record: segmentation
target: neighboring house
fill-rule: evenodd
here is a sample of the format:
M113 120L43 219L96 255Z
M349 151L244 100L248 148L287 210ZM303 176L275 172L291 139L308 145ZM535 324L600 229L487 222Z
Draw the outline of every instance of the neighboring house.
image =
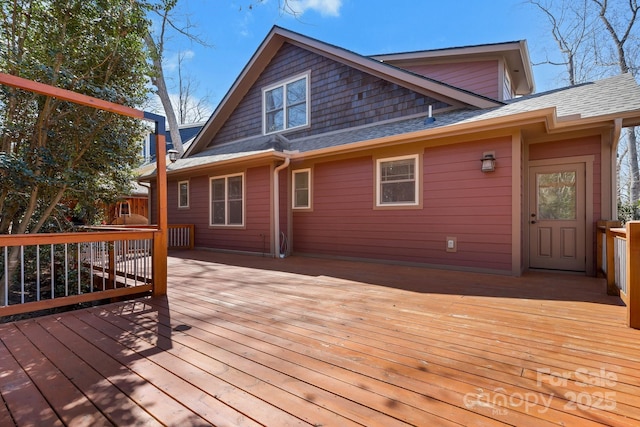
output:
M170 223L194 223L196 247L277 256L297 254L518 275L529 267L595 273L595 221L616 218L616 146L622 127L640 124L640 88L629 74L536 95L525 41L366 57L278 27L273 28L182 158L168 166L168 217Z
M120 200L114 204L108 206L107 219L107 224L126 225L145 225L149 223L148 218L149 218L148 187L135 182L134 181L130 193L122 196Z
M198 123L192 123L180 125L178 127L182 142L185 149L191 144L198 133L206 123L202 122ZM156 152L155 141L155 136L153 133L149 133L143 142L142 153L141 153L145 163L150 163L155 161ZM172 139L168 128L165 133L166 150L174 149Z
M116 203L107 207L107 220L109 224L126 224L133 225L148 224L149 212L149 206L148 187L140 184L137 182L133 182L130 194L125 195ZM137 175L142 175L147 174L155 170L155 161L155 134L148 134L143 143L143 165L136 170ZM188 148L205 123L192 123L178 126L184 147ZM167 129L165 133L166 143L166 150L174 149L169 130Z

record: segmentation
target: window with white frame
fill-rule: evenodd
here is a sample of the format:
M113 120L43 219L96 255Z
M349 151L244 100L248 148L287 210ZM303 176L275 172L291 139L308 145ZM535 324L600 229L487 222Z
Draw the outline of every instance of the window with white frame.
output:
M242 226L244 223L244 174L230 175L210 178L210 226Z
M311 206L311 169L301 169L292 171L293 179L292 178L293 192L293 209L309 209Z
M377 174L376 187L376 206L415 206L419 204L419 182L417 174L418 170L418 155L405 156L381 159L378 159L376 163Z
M309 75L307 74L267 88L263 90L263 128L264 134L272 133L308 125L309 119L309 98L308 93Z
M179 181L178 184L178 208L189 208L189 181Z

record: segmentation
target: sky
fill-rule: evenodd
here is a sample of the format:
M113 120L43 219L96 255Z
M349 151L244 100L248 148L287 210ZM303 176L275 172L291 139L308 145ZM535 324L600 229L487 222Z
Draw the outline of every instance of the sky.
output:
M185 58L183 71L197 84L199 98L207 95L212 109L216 107L274 25L365 55L413 51L523 40L527 40L532 63L544 62L547 57L559 57L545 19L534 7L522 0L326 0L289 0L289 4L296 9L296 17L280 11L283 0L267 0L256 4L256 0L179 0L175 16L184 22L187 17L193 27L191 31L212 46L206 47L189 41L183 37L172 35L167 41L165 56L165 70L170 78L175 75L177 54L182 53ZM564 68L541 64L533 68L537 93L565 85L561 79Z

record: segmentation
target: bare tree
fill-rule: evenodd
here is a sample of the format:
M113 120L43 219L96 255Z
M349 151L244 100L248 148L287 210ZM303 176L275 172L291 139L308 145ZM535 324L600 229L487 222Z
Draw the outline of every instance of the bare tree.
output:
M591 0L599 7L598 15L605 27L610 39L614 53L612 62L618 69L620 73L626 73L632 71L627 58L628 43L636 44L635 51L639 42L637 38L631 37L633 29L637 21L639 8L637 0L628 0L626 6L628 9L619 4L617 8L613 6L608 0ZM635 205L640 199L640 171L638 160L637 138L636 137L635 128L628 128L626 132L627 138L627 145L630 173L630 202Z
M177 66L178 82L178 119L180 124L200 122L208 118L211 113L209 91L203 96L195 97L199 87L199 83L195 81L189 73L185 71L184 63L186 56L186 52L180 52L178 56Z
M562 56L562 62L554 61L548 58L544 61L533 65L546 64L562 66L566 67L568 84L574 85L588 80L593 70L594 64L592 52L589 48L593 43L593 36L596 32L594 18L589 16L588 5L588 0L574 1L564 1L560 5L556 2L541 0L529 0L530 4L534 5L546 18L550 27L551 34Z
M179 0L162 0L158 3L148 5L151 12L157 15L160 19L159 28L154 35L150 30L145 36L145 42L152 62L153 70L151 77L151 81L162 104L173 145L180 155L184 154L184 149L178 127L179 125L172 101L167 86L167 81L163 66L163 62L168 30L170 29L185 37L191 41L204 46L209 46L205 41L192 31L194 27L191 23L188 17L182 19L180 24L178 19L174 19L173 12Z
M640 49L640 39L637 34L635 25L638 18L638 0L528 0L528 2L542 12L551 26L551 33L564 59L562 62L544 61L544 63L566 66L569 84L577 84L607 75L630 72L637 77L637 64L633 63ZM627 128L626 133L626 144L621 144L619 166L620 186L619 191L627 186L630 192L628 199L631 204L637 204L640 197L640 180L639 163L635 128ZM628 180L622 162L623 158L627 161L629 173Z

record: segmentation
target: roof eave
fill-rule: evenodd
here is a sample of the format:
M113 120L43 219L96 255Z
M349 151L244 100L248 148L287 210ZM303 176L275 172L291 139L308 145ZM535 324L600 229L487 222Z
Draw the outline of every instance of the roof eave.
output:
M285 41L313 51L361 70L389 80L423 94L437 97L448 103L459 106L465 104L479 108L490 108L502 105L500 102L449 86L425 79L402 70L397 70L387 65L371 59L279 27L274 26L244 68L198 135L195 142L186 150L185 157L200 151L220 128L260 75L264 68L278 51Z
M613 114L584 119L568 119L558 118L555 106L532 111L497 118L468 122L429 129L358 142L342 146L324 148L305 152L294 155L292 159L302 158L307 159L367 150L383 146L387 147L392 145L459 136L467 134L486 132L510 128L516 128L537 123L543 124L548 134L584 129L611 127L615 126L616 120L622 119L623 123L633 123L640 120L640 111L630 112L622 114Z

